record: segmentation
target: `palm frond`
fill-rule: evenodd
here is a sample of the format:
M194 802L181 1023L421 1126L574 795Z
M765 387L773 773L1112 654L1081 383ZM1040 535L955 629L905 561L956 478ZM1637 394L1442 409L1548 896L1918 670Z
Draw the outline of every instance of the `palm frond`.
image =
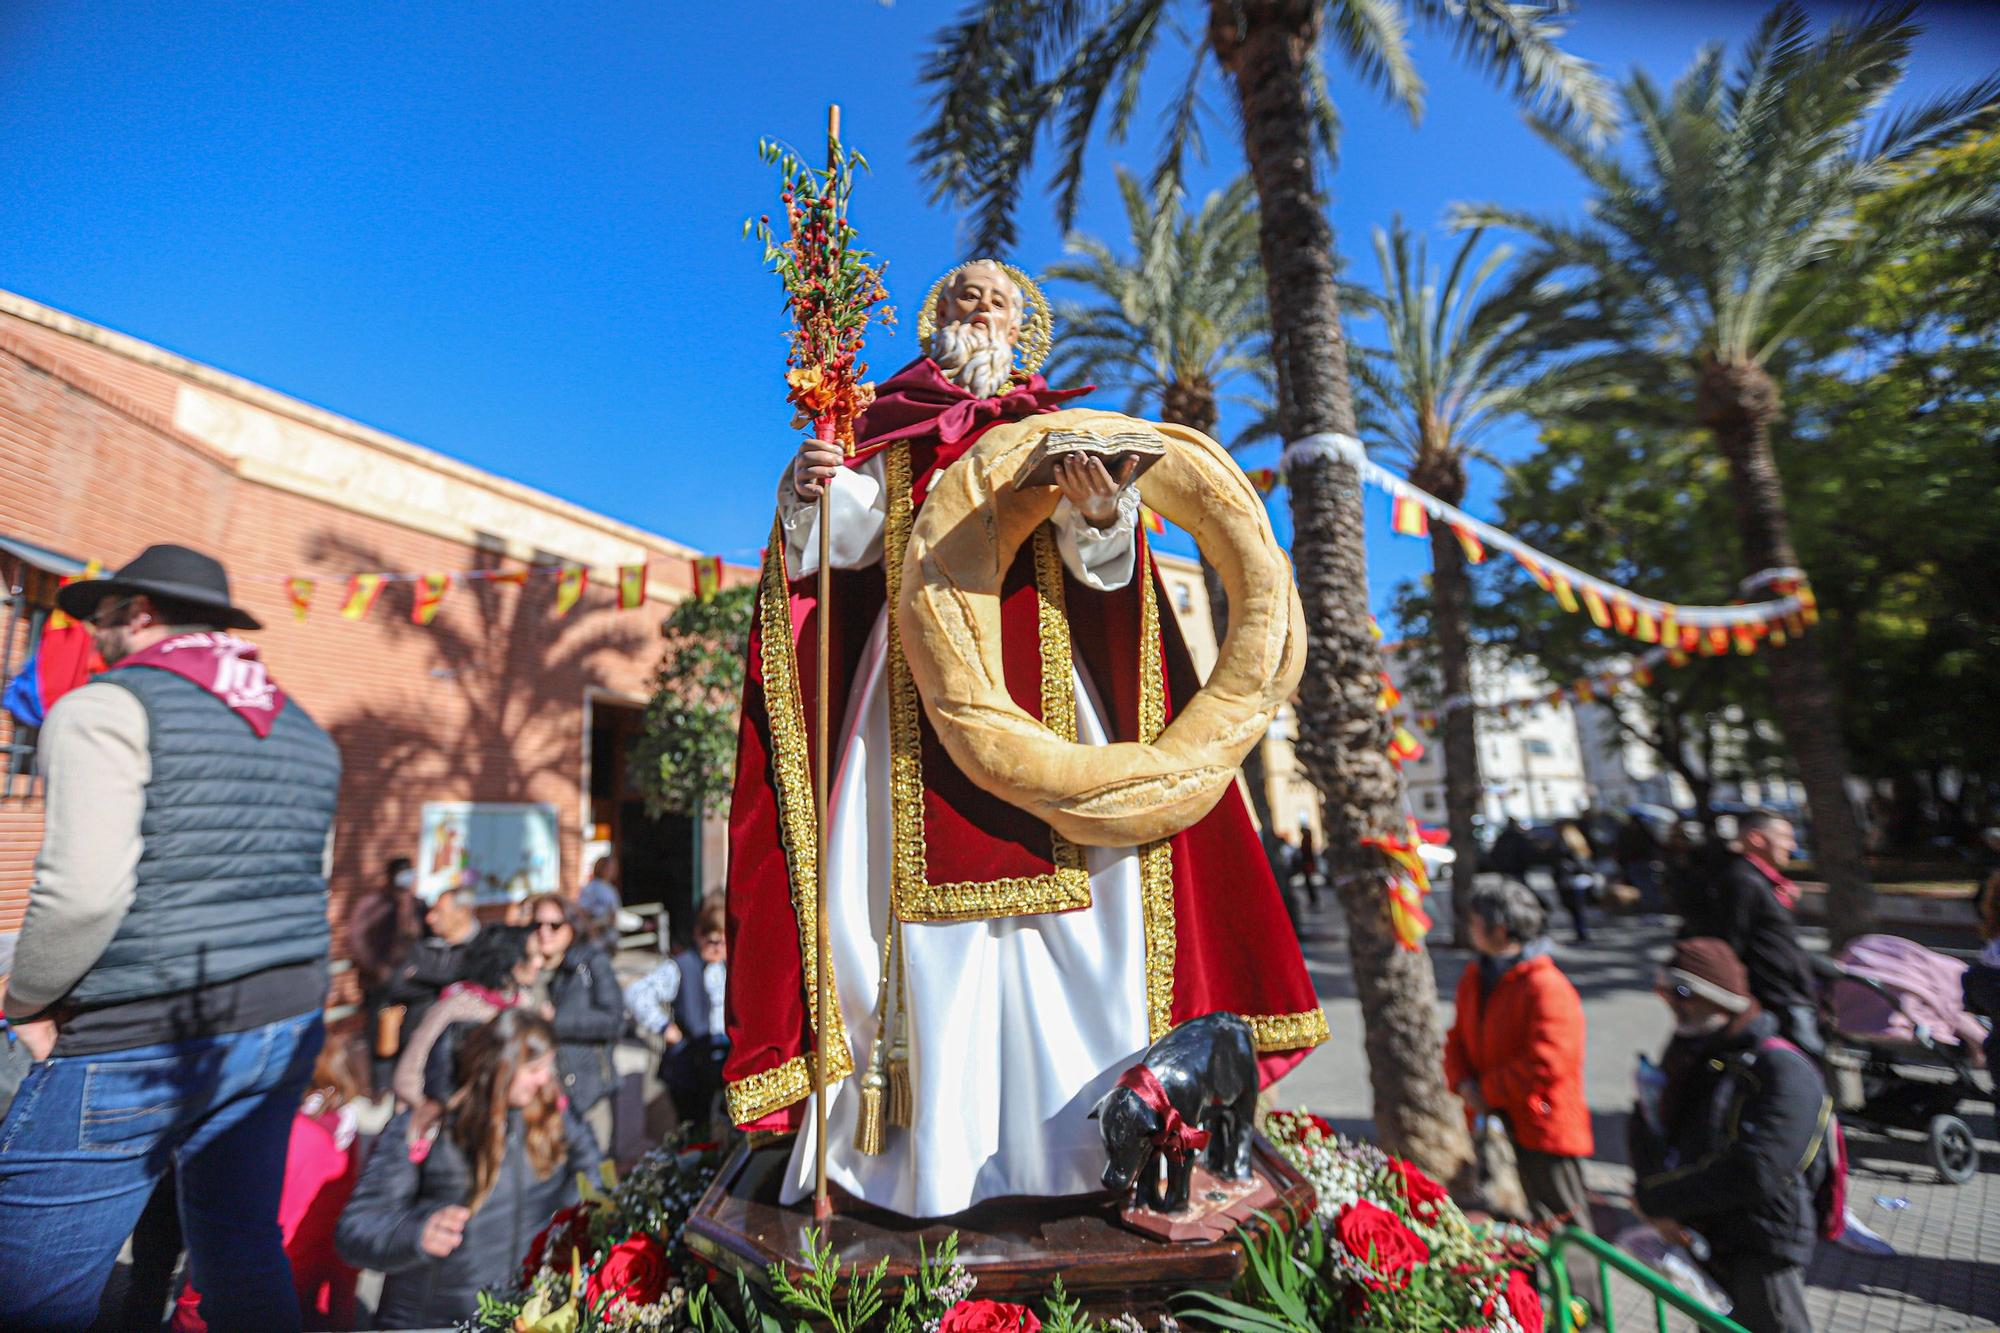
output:
M1407 14L1398 0L1337 0L1327 6L1327 27L1329 38L1365 83L1380 90L1392 101L1406 109L1413 123L1421 123L1426 87L1415 66L1409 44Z
M1564 6L1520 0L1413 0L1416 11L1434 24L1448 27L1459 55L1506 85L1529 105L1559 123L1577 125L1596 140L1606 139L1618 129L1617 104L1610 86L1588 62L1563 50L1559 42L1566 29L1558 18Z

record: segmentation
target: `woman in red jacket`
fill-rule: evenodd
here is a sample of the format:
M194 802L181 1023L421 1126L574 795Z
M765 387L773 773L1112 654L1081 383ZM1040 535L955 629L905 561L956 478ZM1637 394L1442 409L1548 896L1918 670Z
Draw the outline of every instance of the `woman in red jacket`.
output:
M1473 889L1469 903L1470 939L1480 957L1466 968L1457 989L1455 1019L1446 1039L1445 1077L1464 1101L1476 1130L1479 1116L1495 1115L1506 1128L1515 1147L1522 1183L1535 1221L1591 1228L1591 1215L1581 1165L1595 1150L1583 1085L1585 1021L1578 992L1554 962L1545 933L1546 913L1533 892L1519 882L1503 880Z

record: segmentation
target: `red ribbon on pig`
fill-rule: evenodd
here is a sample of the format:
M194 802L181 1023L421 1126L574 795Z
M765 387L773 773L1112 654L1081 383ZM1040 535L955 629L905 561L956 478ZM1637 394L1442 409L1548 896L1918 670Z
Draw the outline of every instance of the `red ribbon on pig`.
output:
M1162 1084L1149 1068L1142 1064L1127 1070L1120 1078L1117 1086L1133 1091L1141 1101L1161 1116L1162 1124L1151 1140L1152 1144L1169 1158L1178 1161L1207 1146L1211 1132L1189 1123L1172 1104Z

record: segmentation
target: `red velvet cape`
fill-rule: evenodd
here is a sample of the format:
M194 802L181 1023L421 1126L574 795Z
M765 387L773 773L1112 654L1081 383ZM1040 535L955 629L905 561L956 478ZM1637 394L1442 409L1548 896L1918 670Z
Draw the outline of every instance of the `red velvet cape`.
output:
M809 1066L815 1031L812 880L815 839L810 783L817 641L816 578L790 580L781 529L766 552L759 613L750 639L729 839L728 1094L736 1123L758 1130L794 1129L811 1089ZM1232 1011L1252 1020L1266 1084L1288 1070L1328 1032L1286 912L1239 790L1232 786L1209 816L1142 856L1160 871L1148 921L1171 914L1171 950L1148 938L1148 977L1162 987L1150 1034L1209 1012ZM1151 664L1168 719L1200 686L1141 533L1144 578L1110 594L1084 588L1030 542L1017 558L1002 593L1002 651L1010 695L1040 717L1045 649L1043 597L1060 583L1070 651L1098 692L1113 739L1137 739L1142 725L1142 624L1157 625L1158 658ZM926 718L920 717L925 878L945 890L1031 882L1047 884L1061 854L1047 825L975 787L946 756ZM920 506L934 479L996 422L1052 411L1079 391L1050 391L1038 375L1001 397L980 400L950 383L926 357L891 378L858 426L854 463L888 449L892 482L906 471L912 510ZM886 595L885 570L880 565L834 573L830 674L836 736L845 734L851 682ZM835 1078L852 1072L852 1056L836 1003L830 1060ZM1076 870L1064 882L1088 885Z

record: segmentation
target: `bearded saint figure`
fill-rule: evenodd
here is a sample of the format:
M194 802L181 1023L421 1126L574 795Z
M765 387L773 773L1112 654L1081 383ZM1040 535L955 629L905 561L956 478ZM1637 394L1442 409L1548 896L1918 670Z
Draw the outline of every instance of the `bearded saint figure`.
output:
M1292 1068L1328 1031L1275 883L1235 784L1203 819L1148 849L1074 846L1037 818L975 786L944 751L912 688L884 569L900 571L913 520L939 479L990 426L1052 412L1086 390L1056 390L1015 368L1031 297L1003 264L975 260L952 271L936 288L926 353L883 384L857 427L854 452L808 440L782 478L751 644L730 824L727 1095L733 1120L747 1130L798 1131L783 1190L788 1203L813 1190L812 1049L820 1033L829 1041L828 1167L832 1184L865 1203L917 1218L951 1215L988 1198L1097 1192L1106 1160L1090 1111L1153 1040L1170 1026L1218 1010L1251 1020L1265 1084ZM1000 633L1007 691L1029 713L1093 746L1139 736L1143 714L1171 716L1200 686L1158 583L1130 477L1087 457L1057 466L1060 503L1015 559L1000 595ZM816 1015L815 836L811 781L817 638L818 493L830 488L833 595L829 681L833 723L827 868L834 1011ZM858 1072L883 1066L884 1050L906 1104L878 1153L853 1145L863 1099ZM1074 719L1044 716L1052 680Z

